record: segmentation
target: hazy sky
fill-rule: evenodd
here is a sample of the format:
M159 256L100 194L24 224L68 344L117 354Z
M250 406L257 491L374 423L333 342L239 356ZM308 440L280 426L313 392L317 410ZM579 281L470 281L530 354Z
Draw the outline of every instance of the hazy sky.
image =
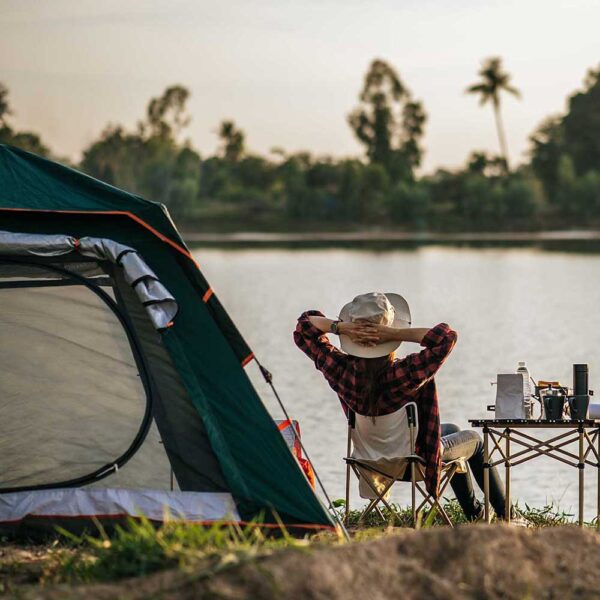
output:
M303 150L339 156L361 154L345 118L354 106L366 68L375 56L392 62L416 98L423 100L427 113L425 170L461 164L472 149L498 150L491 108L480 108L475 98L464 95L463 89L475 80L481 58L500 54L524 97L519 101L507 96L503 108L512 160L519 160L527 148L527 137L545 116L564 110L566 96L580 87L587 69L600 63L600 0L245 0L153 0L0 0L0 80L10 88L15 127L37 131L56 154L76 158L109 122L132 126L143 116L148 99L175 82L191 88L189 136L203 154L213 152L217 144L215 131L220 120L231 117L246 132L249 149L263 153L278 145L289 151Z

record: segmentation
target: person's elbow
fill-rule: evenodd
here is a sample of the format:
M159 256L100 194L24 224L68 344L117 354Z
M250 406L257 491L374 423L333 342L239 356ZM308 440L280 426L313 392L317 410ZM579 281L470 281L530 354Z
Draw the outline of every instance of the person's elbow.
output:
M458 332L452 328L448 327L447 337L449 342L452 346L452 347L457 343L458 339Z
M296 346L302 349L306 344L303 336L299 326L293 331L293 339Z

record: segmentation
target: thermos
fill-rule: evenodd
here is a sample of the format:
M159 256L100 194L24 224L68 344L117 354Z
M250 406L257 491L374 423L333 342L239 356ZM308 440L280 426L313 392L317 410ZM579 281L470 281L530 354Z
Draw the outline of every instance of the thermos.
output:
M588 395L589 390L588 387L588 364L573 364L573 393L575 396L582 395Z
M583 420L588 418L589 400L588 373L588 364L573 364L573 396L569 398L570 413L572 420Z

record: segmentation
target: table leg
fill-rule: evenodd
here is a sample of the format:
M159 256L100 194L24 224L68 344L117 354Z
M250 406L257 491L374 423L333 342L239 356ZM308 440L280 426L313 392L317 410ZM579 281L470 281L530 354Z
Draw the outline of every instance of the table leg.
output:
M489 497L489 463L490 459L489 450L489 429L485 426L483 430L484 438L484 474L483 472L484 480L484 514L486 523L490 523L491 521Z
M597 507L596 524L596 528L599 529L600 527L600 429L598 429L596 433L597 433L596 441L597 447L598 456L596 458L597 480Z
M511 479L510 446L510 428L505 430L506 437L505 450L506 454L505 467L505 518L508 523L510 523L511 517Z
M584 522L584 469L585 465L584 460L584 430L581 425L578 430L579 434L579 462L578 466L579 474L579 508L578 523L581 528Z

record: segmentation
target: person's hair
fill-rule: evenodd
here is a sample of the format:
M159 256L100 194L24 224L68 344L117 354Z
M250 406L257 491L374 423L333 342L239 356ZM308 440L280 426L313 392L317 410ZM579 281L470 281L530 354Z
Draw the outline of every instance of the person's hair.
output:
M363 366L366 377L366 386L364 391L367 399L368 413L372 418L374 423L378 412L377 403L380 392L382 378L386 370L394 360L394 353L376 358L363 358Z

